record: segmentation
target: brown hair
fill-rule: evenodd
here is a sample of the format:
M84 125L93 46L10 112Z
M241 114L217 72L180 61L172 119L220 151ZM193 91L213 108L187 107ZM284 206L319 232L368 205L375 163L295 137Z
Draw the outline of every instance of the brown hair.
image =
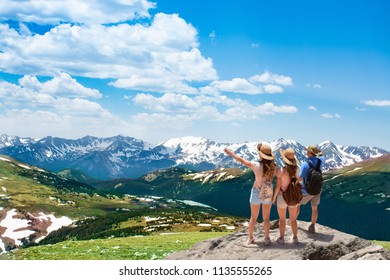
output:
M297 166L286 164L286 170L288 173L290 177L290 178L295 177L296 177L296 174Z
M276 168L276 164L275 164L274 160L272 160L262 159L263 167L263 177L265 178L272 179L273 176Z
M263 177L268 179L272 179L273 176L276 168L276 165L273 159L267 159L263 157L262 156L261 161L263 164ZM261 153L262 142L257 145L257 151ZM265 154L267 155L265 156L272 156L271 150L270 152L269 150L270 155ZM270 149L269 145L268 147L267 145L268 149Z

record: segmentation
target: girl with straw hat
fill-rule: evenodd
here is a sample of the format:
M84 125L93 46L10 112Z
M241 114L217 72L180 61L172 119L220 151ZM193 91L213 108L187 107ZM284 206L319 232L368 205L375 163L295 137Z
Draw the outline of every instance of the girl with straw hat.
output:
M284 240L286 224L286 210L288 207L290 225L293 233L293 242L298 244L298 235L297 216L298 204L289 207L283 197L283 193L289 185L292 178L295 177L297 180L299 177L299 168L297 164L297 159L294 150L291 148L285 149L287 150L280 149L280 154L286 166L277 169L277 179L276 186L273 198L273 203L277 202L277 209L279 217L279 231L280 235L276 242L284 245Z
M251 217L249 222L248 233L249 237L248 244L253 244L255 240L253 235L254 229L260 211L260 207L262 204L262 215L264 223L264 245L269 246L271 242L269 237L270 225L270 212L272 204L273 189L272 184L273 179L275 176L277 167L274 161L275 156L272 154L271 147L267 144L257 144L257 150L261 162L249 161L237 155L229 149L224 149L225 153L232 157L237 161L251 169L255 175L255 180L251 191L250 200Z

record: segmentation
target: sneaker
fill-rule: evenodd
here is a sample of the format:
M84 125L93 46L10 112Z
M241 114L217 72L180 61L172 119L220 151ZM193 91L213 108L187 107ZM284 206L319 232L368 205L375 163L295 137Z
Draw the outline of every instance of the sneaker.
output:
M284 238L280 237L276 240L279 244L283 244L281 245L285 244L285 242Z
M298 244L299 242L297 235L296 237L293 237L293 242L294 244Z
M308 229L308 232L314 234L315 232L315 225L313 224L311 224Z
M265 246L269 246L271 243L271 242L270 238L264 238L264 244Z
M250 238L249 238L247 242L247 246L248 245L254 244L254 237Z

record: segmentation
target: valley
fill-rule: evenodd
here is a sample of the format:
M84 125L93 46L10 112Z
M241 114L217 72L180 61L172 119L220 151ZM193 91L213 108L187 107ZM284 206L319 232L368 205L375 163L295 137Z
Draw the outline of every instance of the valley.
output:
M160 259L176 248L187 248L196 242L206 238L221 236L244 228L249 216L249 195L254 179L252 172L238 168L223 168L201 171L180 167L156 170L134 179L119 179L103 181L72 170L56 173L1 155L0 160L0 230L1 250L0 259L37 259L46 257L37 253L48 250L46 259L69 259L73 258L102 259L115 259L125 254L122 249L131 254L133 259ZM320 207L319 223L371 240L390 241L389 212L390 193L389 178L390 156L386 155L356 163L343 168L329 171L324 174L324 186ZM161 240L163 249L157 249L158 245L154 244L150 252L143 252L137 245L140 237L144 240ZM305 221L310 221L310 207L303 205L299 219ZM271 220L278 219L276 207L272 207ZM69 248L76 254L72 256L60 248ZM172 244L170 240L176 236L179 244ZM99 247L101 251L90 249L94 246Z

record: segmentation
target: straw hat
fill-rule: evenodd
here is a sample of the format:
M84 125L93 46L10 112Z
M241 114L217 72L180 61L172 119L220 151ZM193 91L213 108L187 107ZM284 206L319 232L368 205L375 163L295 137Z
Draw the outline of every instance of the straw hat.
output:
M282 157L284 162L289 165L296 166L298 161L295 154L294 150L291 148L287 148L289 149L283 150L281 147L280 149L280 153Z
M316 156L322 156L322 153L320 149L319 149L315 146L312 145L307 147L306 146L305 150L311 153Z
M273 160L275 157L274 153L273 155L272 152L271 147L267 144L258 144L257 148L258 152L261 157L262 158L268 160Z

